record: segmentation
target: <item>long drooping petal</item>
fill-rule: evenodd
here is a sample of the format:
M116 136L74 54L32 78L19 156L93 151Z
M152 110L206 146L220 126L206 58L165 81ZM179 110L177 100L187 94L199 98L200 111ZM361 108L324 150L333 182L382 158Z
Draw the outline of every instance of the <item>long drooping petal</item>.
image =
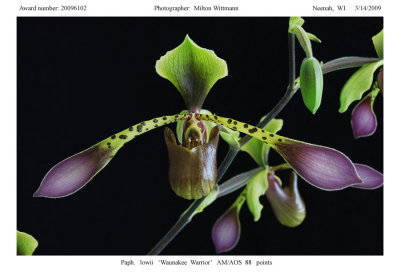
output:
M376 116L373 110L373 105L375 98L379 91L379 89L375 89L364 98L357 104L353 110L352 114L351 123L353 131L353 134L355 138L365 137L374 134L375 130L376 130L377 124Z
M241 227L239 217L240 210L245 200L244 194L242 193L231 207L217 220L212 229L212 239L214 243L217 253L227 252L233 249L237 244L240 238Z
M252 136L265 142L278 152L295 171L304 179L311 184L319 188L327 190L339 190L355 184L362 183L361 179L358 175L354 165L349 158L342 153L334 149L326 147L298 141L277 135L245 123L240 122L235 120L214 115L207 115L197 114L198 118L220 124L241 132Z
M93 178L99 171L105 167L123 145L138 136L155 128L187 118L191 115L185 114L179 115L165 116L142 122L120 132L79 153L76 154L62 161L52 168L46 175L42 181L38 189L34 194L35 197L45 197L54 198L67 196L79 190Z
M383 184L383 174L374 169L369 166L361 164L355 164L356 169L359 175L363 181L363 183L355 185L352 186L356 188L367 189L375 189L381 187Z
M165 128L164 136L168 150L169 162L169 179L171 187L176 194L186 199L199 199L209 194L214 188L216 182L217 172L217 159L216 155L219 137L218 136L218 128L217 126L212 129L209 142L190 149L190 150L180 145L177 145L175 137L173 133L169 128Z
M278 177L272 172L269 172L267 176L268 181L269 185L268 189L265 193L270 203L274 213L280 223L286 226L291 227L295 227L301 224L305 218L306 214L305 204L301 197L297 187L297 176L293 171L291 174L289 187L283 188L282 187Z
M96 145L84 151L74 155L62 161L53 167L45 176L38 190L34 193L33 197L47 197L54 198L67 196L79 190L87 183L102 169L107 165L112 158L115 150L109 149L109 150L100 144L96 144Z

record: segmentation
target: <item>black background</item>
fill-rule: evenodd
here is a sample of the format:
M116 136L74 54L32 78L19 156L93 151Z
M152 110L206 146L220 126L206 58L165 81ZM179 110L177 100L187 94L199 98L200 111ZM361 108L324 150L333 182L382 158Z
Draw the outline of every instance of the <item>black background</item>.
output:
M185 108L179 93L171 83L155 74L155 61L168 51L178 46L187 34L200 46L211 49L228 63L229 76L217 82L208 95L203 107L217 114L254 124L274 106L283 94L288 83L287 30L288 18L21 18L17 19L18 34L17 71L18 75L17 114L18 122L17 167L17 228L33 235L40 242L35 254L56 255L104 254L109 255L145 255L175 222L191 202L175 196L168 184L167 175L168 163L162 128L137 138L122 149L109 165L86 186L74 195L60 199L32 198L33 194L48 170L58 162L133 124L159 116L178 113ZM383 188L371 191L354 189L332 192L322 191L300 180L299 188L307 207L307 217L301 226L293 229L282 226L276 220L266 198L261 198L264 207L260 221L256 223L245 205L241 213L242 234L239 244L228 254L255 255L383 254ZM324 95L321 107L315 116L305 109L299 92L278 117L285 121L281 135L335 148L347 154L354 162L367 164L383 172L383 129L382 96L377 97L375 109L378 119L378 129L373 137L353 140L350 123L351 109L343 114L338 114L340 89L355 69L328 73L324 78ZM323 62L342 56L377 56L370 38L382 29L383 18L337 18L306 18L305 29L322 39L322 44L313 44L314 55ZM218 217L231 205L238 194L232 194L219 200L195 218L162 253L170 255L211 255L215 253L211 238L211 228ZM257 166L246 153L240 153L223 180ZM228 146L221 140L217 160L221 163ZM297 45L297 72L304 55ZM272 153L270 164L279 164L283 159ZM285 173L280 175L285 182Z

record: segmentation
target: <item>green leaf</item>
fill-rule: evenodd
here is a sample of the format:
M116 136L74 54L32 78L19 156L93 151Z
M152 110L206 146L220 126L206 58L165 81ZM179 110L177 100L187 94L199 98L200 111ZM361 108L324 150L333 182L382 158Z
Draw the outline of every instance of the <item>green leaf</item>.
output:
M267 165L267 159L270 148L270 146L263 142L253 137L250 141L245 144L241 149L249 154L255 161L258 165L265 168ZM283 120L281 119L272 119L263 129L269 132L274 133L278 132L282 127L283 125ZM265 116L261 118L260 123L264 120L266 116Z
M310 40L320 43L321 43L321 40L315 36L315 35L311 33L307 33L308 36Z
M383 59L383 28L379 33L372 37L372 40L376 51L379 58L382 59Z
M228 75L227 65L225 61L215 55L214 51L202 48L192 41L188 35L187 35L181 45L171 51L168 52L156 62L156 72L161 76L167 79L178 89L186 103L188 109L192 111L200 109L208 93L213 85L220 79Z
M314 115L320 106L322 98L323 88L323 75L320 63L313 57L304 59L301 65L300 76L300 85L302 97L305 104L308 109L309 109Z
M376 62L364 65L353 74L345 84L341 91L340 98L340 107L339 112L342 113L346 111L352 102L360 100L365 91L369 90L372 84L374 72L381 66L383 65L383 60L381 60Z
M263 209L263 205L260 203L259 198L262 195L264 195L268 188L268 183L266 173L267 175L267 169L262 169L251 177L247 185L246 190L246 198L248 207L252 214L253 214L255 222L259 220L261 216L261 210Z
M38 245L38 241L32 236L24 232L21 232L17 230L17 255L32 255Z
M302 26L304 23L304 19L303 19L300 17L290 17L289 22L289 27L288 32L294 34L294 27L297 25Z

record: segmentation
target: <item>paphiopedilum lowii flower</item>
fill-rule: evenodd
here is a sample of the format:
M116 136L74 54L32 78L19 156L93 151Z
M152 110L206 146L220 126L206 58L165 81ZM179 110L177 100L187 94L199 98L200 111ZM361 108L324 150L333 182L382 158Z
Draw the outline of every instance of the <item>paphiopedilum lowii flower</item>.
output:
M373 105L376 97L380 90L383 95L383 67L377 74L375 83L372 85L375 71L383 65L383 30L376 35L372 39L377 54L380 60L369 64L366 64L356 71L345 84L340 95L340 101L341 105L339 111L342 113L346 111L351 103L361 99L361 100L354 108L352 113L351 122L354 138L366 137L374 134L377 126L377 122L375 114L373 110ZM362 99L362 95L368 90L372 88L372 90Z
M209 90L217 80L227 75L226 63L215 55L213 51L199 47L187 36L182 44L175 49L169 52L157 62L156 69L159 74L168 79L176 86L181 93L188 107L187 113L183 113L155 118L139 123L109 137L88 149L66 159L55 166L47 173L34 196L49 197L61 197L69 195L79 190L91 180L99 171L105 167L116 154L121 147L138 136L153 129L175 122L182 122L182 132L178 137L182 138L182 146L177 145L173 135L168 129L165 133L165 137L169 151L170 165L169 173L170 183L177 194L188 199L203 197L211 191L215 184L216 156L216 148L218 140L218 133L217 129L212 130L212 124L217 124L224 128L229 128L252 136L268 147L275 149L286 161L291 168L306 181L313 185L326 190L337 190L358 184L363 182L351 160L342 153L330 148L303 142L280 136L276 134L230 118L226 118L211 114L200 109ZM197 166L199 170L192 170Z
M57 164L46 175L34 196L49 197L53 198L67 196L77 191L89 182L101 169L105 167L123 145L137 136L158 127L174 122L181 121L178 125L181 129L178 133L178 138L182 145L177 145L173 132L166 128L165 135L170 162L169 173L169 179L172 188L177 195L187 199L197 199L207 195L214 188L216 179L216 152L219 136L217 127L195 117L194 113L210 113L200 109L208 93L215 82L227 75L227 66L225 61L217 57L213 51L199 47L187 35L182 44L173 50L168 52L156 62L156 70L159 75L171 81L181 94L188 108L185 113L157 118L142 122L108 138L84 151L70 157Z

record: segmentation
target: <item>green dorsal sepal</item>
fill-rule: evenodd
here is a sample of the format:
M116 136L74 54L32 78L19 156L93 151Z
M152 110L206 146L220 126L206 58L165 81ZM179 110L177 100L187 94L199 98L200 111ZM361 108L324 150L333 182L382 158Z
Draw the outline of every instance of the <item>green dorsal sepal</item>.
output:
M98 144L101 148L112 150L113 156L123 145L132 140L136 137L147 132L159 127L182 120L186 120L192 116L191 114L178 114L172 115L159 117L149 120L141 122L130 127L126 129L107 138Z

